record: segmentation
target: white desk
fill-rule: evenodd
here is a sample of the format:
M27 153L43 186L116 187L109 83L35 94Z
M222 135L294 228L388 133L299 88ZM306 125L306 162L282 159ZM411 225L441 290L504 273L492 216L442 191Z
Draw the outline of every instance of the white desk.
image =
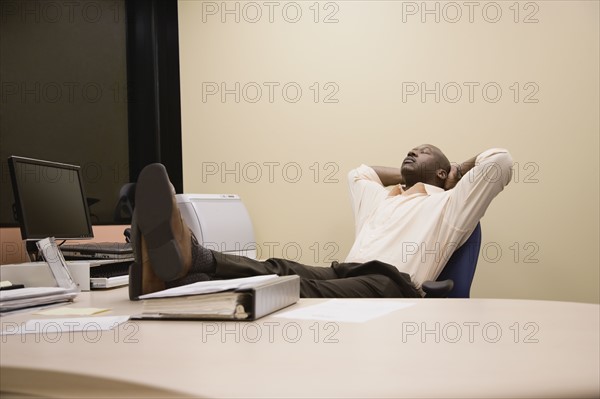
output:
M116 330L86 337L81 333L49 337L34 334L2 337L0 355L0 391L54 397L167 397L171 396L216 397L586 397L598 397L600 393L599 305L538 301L422 299L415 305L365 323L337 323L291 320L270 316L253 323L235 323L130 321ZM122 288L105 292L82 293L76 306L112 307L112 315L138 313L142 304L127 300L127 290ZM38 316L19 314L1 318L1 323L20 323ZM308 306L320 300L302 300L296 306Z

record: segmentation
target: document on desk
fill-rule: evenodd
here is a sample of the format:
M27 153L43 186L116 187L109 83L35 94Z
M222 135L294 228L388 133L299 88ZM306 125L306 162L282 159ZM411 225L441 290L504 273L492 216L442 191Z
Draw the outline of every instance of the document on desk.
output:
M0 291L0 312L2 313L19 309L54 303L65 302L71 302L78 294L78 290L59 287L30 287L6 291Z
M282 312L273 316L294 319L318 320L338 322L350 322L359 323L368 321L372 319L386 315L397 310L404 309L415 305L415 302L363 299L334 299L314 305Z
M270 280L277 279L278 275L272 274L274 275L265 275L242 278L223 280L217 280L203 281L191 284L168 289L153 293L139 296L139 299L143 300L148 299L159 298L176 297L190 295L195 295L212 293L244 288L245 287L250 287L256 284Z
M39 315L50 316L89 316L100 313L105 312L111 310L108 308L84 308L66 307L62 306L64 307L42 310L41 310L33 314Z

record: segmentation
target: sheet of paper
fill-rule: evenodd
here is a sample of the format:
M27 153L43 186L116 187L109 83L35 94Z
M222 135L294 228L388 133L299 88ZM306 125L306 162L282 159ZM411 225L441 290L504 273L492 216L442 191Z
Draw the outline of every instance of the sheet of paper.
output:
M416 304L413 302L360 299L334 299L314 305L291 310L279 313L273 316L294 319L321 320L339 322L352 322L359 323L368 321L372 319L386 315L397 310L407 308Z
M224 280L218 280L204 281L165 290L150 294L143 295L138 298L142 299L146 299L167 297L202 294L232 290L241 288L279 277L276 275L263 275L243 278Z
M103 317L60 318L52 319L32 319L21 325L11 324L7 325L0 335L30 334L53 333L64 332L68 333L82 331L103 331L110 330L129 320L129 316L105 316Z
M51 316L83 316L92 315L104 312L111 309L105 308L87 308L65 307L59 307L61 308L56 308L39 311L33 314Z

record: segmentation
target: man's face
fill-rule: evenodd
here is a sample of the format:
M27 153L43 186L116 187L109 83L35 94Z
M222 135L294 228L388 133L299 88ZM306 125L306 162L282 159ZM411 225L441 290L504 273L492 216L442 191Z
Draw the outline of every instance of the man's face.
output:
M443 168L442 161L445 157L441 151L435 146L428 144L424 144L410 150L402 163L401 172L407 183L413 184L417 182L429 182L436 174L439 169Z

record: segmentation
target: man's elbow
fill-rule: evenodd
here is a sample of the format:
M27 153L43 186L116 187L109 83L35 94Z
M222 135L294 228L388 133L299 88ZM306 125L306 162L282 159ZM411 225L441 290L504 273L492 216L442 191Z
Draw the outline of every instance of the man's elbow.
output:
M347 175L347 180L349 184L353 183L359 179L358 167L349 171Z
M490 171L492 175L496 175L498 177L498 181L502 183L504 187L509 184L512 179L513 167L514 162L512 157L509 151L505 149L498 149L490 158L490 160L494 166L495 172Z
M369 180L378 179L377 175L373 169L367 165L361 164L360 166L352 170L348 173L347 178L348 182L351 183L361 180Z

